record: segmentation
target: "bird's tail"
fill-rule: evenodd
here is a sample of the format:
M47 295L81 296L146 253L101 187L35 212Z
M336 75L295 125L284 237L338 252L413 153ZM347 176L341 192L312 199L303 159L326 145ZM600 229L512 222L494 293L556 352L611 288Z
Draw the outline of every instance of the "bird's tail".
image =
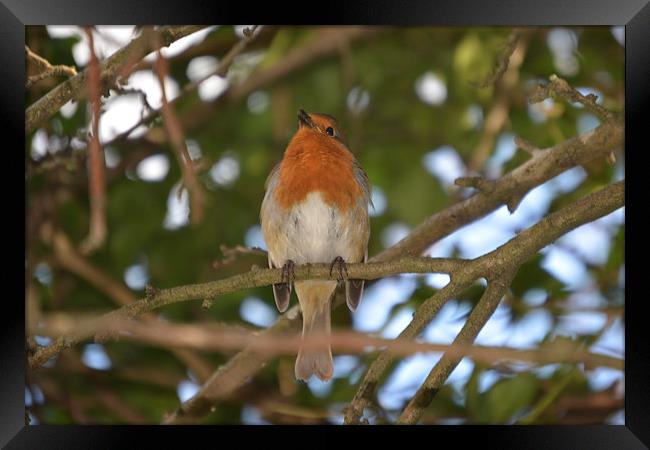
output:
M295 378L307 381L313 374L323 381L327 381L332 377L333 371L332 352L328 341L330 334L331 295L336 287L336 282L309 281L295 283L295 287L301 308L303 320L303 330L302 335L303 339L314 337L318 342L308 344L300 348L295 365Z

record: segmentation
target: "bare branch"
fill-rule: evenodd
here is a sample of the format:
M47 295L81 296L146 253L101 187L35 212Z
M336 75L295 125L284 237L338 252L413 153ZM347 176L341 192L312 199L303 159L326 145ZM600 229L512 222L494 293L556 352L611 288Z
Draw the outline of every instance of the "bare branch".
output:
M207 122L213 119L217 105L221 105L225 102L232 102L240 100L261 87L271 85L293 74L307 66L322 59L336 55L342 43L365 39L379 34L384 29L380 27L347 27L342 30L335 30L324 27L318 31L317 36L289 53L277 62L255 73L240 84L228 87L221 95L211 102L201 102L190 109L180 118L183 128L189 132L202 126ZM137 127L133 127L115 138L111 143L123 142L125 138ZM139 125L150 123L158 114L154 111L145 118ZM132 141L133 146L145 141L150 137L146 135ZM183 95L196 87L190 85L183 89ZM199 85L201 80L196 81ZM260 33L255 33L254 37Z
M512 94L519 80L519 70L525 56L531 31L527 30L515 29L509 39L504 52L499 59L494 73L484 81L481 87L487 87L493 82L495 86L494 99L490 108L486 115L481 136L468 164L468 172L481 171L493 148L497 136L507 123Z
M384 350L394 356L405 356L420 352L446 352L446 357L470 357L476 361L492 364L504 361L524 361L536 364L546 364L554 362L576 362L585 363L589 367L608 367L623 370L623 359L587 352L576 343L560 340L546 343L539 349L529 350L501 347L478 346L459 340L450 345L418 342L409 338L387 339L350 331L335 330L329 335L315 333L308 338L303 338L297 333L281 333L270 336L263 336L257 332L240 327L219 324L201 325L186 325L157 322L142 323L128 319L122 319L111 322L106 322L102 325L123 339L164 347L188 348L224 352L246 348L269 357L294 354L301 348L319 347L327 341L337 353L365 354ZM64 329L73 326L71 316L57 319L65 324ZM77 324L89 319L77 318ZM491 296L487 290L484 299Z
M606 109L597 103L597 96L593 94L584 95L574 88L565 80L554 74L549 77L550 83L546 85L538 85L529 98L530 103L536 103L541 101L554 95L568 102L576 102L581 104L605 122L617 120L621 120L619 114L616 114ZM611 165L615 164L616 160L613 150L606 155L606 161Z
M531 189L575 165L601 158L610 150L622 144L623 138L623 123L616 122L604 124L589 132L559 144L527 162L503 177L495 185L495 190L488 196L480 192L470 198L434 215L415 229L402 241L372 258L370 262L387 261L406 255L422 254L433 243L459 228L491 212L503 204L517 204L513 199L521 198ZM263 367L267 358L245 349L232 358L208 380L194 398L181 405L175 416L197 415L208 410L215 400L226 395ZM264 333L276 333L291 327L298 327L299 308L296 304ZM428 307L434 310L436 303L443 300L428 301ZM334 307L344 302L336 301ZM381 354L376 361L382 361Z
M454 269L450 267L452 274L452 281L420 306L411 323L399 338L413 338L421 331L447 300L460 292L476 278L486 275L490 280L495 273L499 274L508 269L513 270L546 245L561 235L582 224L591 221L616 209L624 204L624 183L620 182L584 198L547 217L531 228L524 231L508 243L493 252ZM247 347L218 369L194 397L182 404L166 423L179 423L190 421L209 410L216 401L228 395L241 385L253 374L262 368L268 357L260 354ZM346 423L357 423L363 409L371 397L381 375L385 371L391 360L388 354L384 352L373 362L352 403L346 414ZM270 336L298 327L299 308L297 304L281 317L275 325L262 332L261 336ZM349 265L350 278L366 278L355 271L363 265ZM300 279L296 270L296 279ZM373 262L365 265L372 266Z
M603 107L597 103L597 96L593 94L585 96L577 90L569 85L567 81L554 74L549 77L550 83L546 85L538 85L534 92L530 95L530 102L535 103L539 102L553 95L561 98L569 102L576 102L581 104L604 121L609 121L615 119L616 115Z
M235 44L221 60L215 70L201 78L184 86L178 96L168 101L169 105L173 105L184 96L196 90L205 81L215 75L222 77L226 75L235 58L244 51L247 47L260 33L256 32L258 25L251 27L251 31ZM144 125L148 125L162 113L163 107L157 109L153 109L139 121L127 130L113 138L107 145L113 145L126 140L131 133L138 128Z
M479 193L470 198L434 215L414 230L408 237L373 258L372 262L388 261L402 255L420 254L430 245L451 232L489 213L501 205L515 194L522 194L573 166L603 157L608 151L621 145L623 136L623 123L614 122L604 124L589 132L559 144L534 158L497 181L493 193L489 196ZM185 286L163 291L154 298L142 300L112 314L131 317L167 304L192 298L201 299L209 298L243 288L272 284L280 281L281 275L279 268L274 271L261 270L202 285ZM196 399L183 405L182 409L196 413L209 409L211 402L206 400L215 389L222 393L230 392L229 387L234 389L262 367L266 359L245 349L216 371L204 385ZM30 367L35 368L74 343L92 336L92 331L59 339L51 346L39 350L30 360ZM298 326L299 307L295 305L264 333L272 333ZM307 268L298 268L295 279L307 279L316 275ZM320 268L320 277L329 278L327 264ZM354 272L356 268L350 265L350 277L365 278ZM384 273L376 277L388 275Z
M266 286L280 282L282 277L282 269L261 269L207 283L183 286L158 291L143 299L129 304L96 319L96 323L125 317L132 318L166 305L185 301L212 298L248 288ZM348 264L349 278L370 280L403 273L423 273L442 272L449 273L465 265L468 261L456 259L430 258L404 258L400 260L380 263ZM62 350L94 335L96 330L90 323L87 328L79 328L75 333L61 338L54 344L38 351L30 360L30 367L34 368L39 366ZM295 280L316 279L324 279L337 280L337 274L330 275L330 264L310 264L295 267Z
M28 107L25 114L25 132L29 133L58 111L61 107L71 100L80 100L85 93L84 88L89 72L89 68L62 83ZM144 35L138 37L106 59L101 65L101 79L103 84L112 85L126 63L134 64L144 57L147 53L157 48L150 48L148 36ZM205 26L162 26L160 32L163 36L163 44L167 46L179 39L202 29Z
M205 197L202 187L196 175L194 166L186 145L183 129L177 116L173 108L168 101L165 86L165 79L168 73L167 63L159 49L155 66L161 90L162 100L162 114L166 131L173 148L182 173L184 187L188 189L190 197L190 205L191 224L196 225L201 223L204 215Z
M88 235L81 245L82 253L89 254L103 245L107 234L105 213L106 201L105 160L103 150L99 140L99 123L101 112L101 103L100 70L94 47L94 40L92 28L86 26L85 30L88 37L90 54L89 73L87 83L90 96L92 116L91 121L91 134L88 145L89 161L89 177L90 221L90 229Z
M622 120L609 123L605 123L588 132L563 142L546 150L502 177L496 182L490 196L480 192L467 199L433 215L419 225L403 240L373 258L378 261L390 260L401 255L420 255L430 246L453 231L486 215L515 198L522 198L533 188L577 165L603 158L611 151L623 145L624 131Z
M515 145L528 153L535 158L538 154L543 151L533 144L518 136L514 136L514 141Z
M478 278L483 277L488 278L488 286L496 280L497 285L502 285L501 277L517 270L520 265L540 250L562 235L583 224L610 213L624 205L624 181L613 184L597 192L584 197L560 210L549 215L530 228L521 232L514 238L495 250L472 261L459 270L453 273L451 282L422 304L415 314L413 320L399 336L413 338L419 334L427 323L431 321L437 312L448 299L456 295ZM358 423L365 407L372 399L376 386L391 360L387 354L382 353L371 365L345 415L345 423ZM470 331L475 329L469 318L463 330L467 328L466 335L471 336ZM486 320L484 309L479 309L475 316Z
M113 279L91 263L77 252L65 234L56 231L52 233L51 242L54 253L54 262L66 270L78 276L94 286L117 304L121 306L132 304L138 300L136 296L122 284ZM213 371L212 366L190 350L170 348L170 351L191 370L201 380L206 380ZM151 322L160 320L151 315L144 315L143 320ZM97 334L89 330L89 336ZM34 333L35 329L29 329L29 333Z
M59 76L65 76L69 77L77 75L76 69L74 67L63 65L53 65L44 58L34 53L26 44L25 51L26 59L37 67L40 71L35 75L29 76L26 83L26 89L28 89L36 83L44 79Z
M511 33L497 59L496 64L491 74L485 78L482 82L477 84L478 87L483 88L493 85L499 82L501 78L508 68L512 54L514 53L517 44L522 35L524 30L520 29L514 29Z
M465 324L455 339L452 346L471 345L483 327L492 315L506 292L514 275L514 272L508 272L490 281L478 304L472 311ZM422 414L422 410L430 404L433 398L462 358L462 354L446 352L434 367L416 393L407 405L398 420L397 424L413 424L417 422Z

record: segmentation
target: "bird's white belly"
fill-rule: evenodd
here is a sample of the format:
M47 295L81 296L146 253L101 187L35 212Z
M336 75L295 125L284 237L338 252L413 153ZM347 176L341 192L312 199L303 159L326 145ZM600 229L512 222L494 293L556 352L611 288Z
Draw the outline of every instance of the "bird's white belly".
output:
M335 207L331 206L324 202L319 192L310 192L304 200L291 208L278 223L280 229L277 235L279 239L278 245L269 246L271 257L279 267L287 260L292 260L297 264L330 262L339 255L347 260L350 256L350 246L348 229L349 219L347 214L343 214Z
M288 239L286 251L286 259L292 259L296 264L323 262L331 262L336 256L337 238L343 225L341 215L337 208L332 207L323 201L320 192L311 192L302 202L295 205L289 212L284 231Z

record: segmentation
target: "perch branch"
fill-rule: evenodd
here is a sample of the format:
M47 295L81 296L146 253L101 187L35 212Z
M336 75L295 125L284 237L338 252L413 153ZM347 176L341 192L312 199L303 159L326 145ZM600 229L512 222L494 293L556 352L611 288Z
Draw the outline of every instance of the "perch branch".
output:
M192 300L199 300L216 297L244 289L271 285L280 282L282 278L282 269L260 269L227 278L207 283L182 286L153 292L148 297L125 305L96 319L94 322L99 323L103 321L127 317L132 318L154 310L166 305ZM450 273L466 264L468 261L458 259L424 258L408 258L382 263L348 264L349 278L370 280L405 273L426 273L439 272ZM79 329L73 334L59 338L56 343L38 350L30 359L30 368L36 368L62 350L94 335L93 324L83 329ZM295 267L295 280L318 279L337 280L337 274L330 275L330 264L314 264Z
M515 267L533 255L540 249L561 235L582 224L614 210L623 205L624 184L620 182L583 199L546 218L530 229L524 231L511 241L498 249L478 259L464 262L459 267L448 267L452 281L420 306L411 323L399 337L413 339L437 312L447 299L454 296L478 277L485 276L491 279L493 274L510 267ZM209 410L214 402L228 395L243 384L247 378L262 368L268 357L247 347L218 369L193 398L183 403L170 417L166 418L165 423L179 423L190 422ZM363 401L370 397L381 375L390 362L388 353L383 352L375 361L369 370L370 377L367 376L358 392ZM299 306L295 305L274 324L260 335L266 337L298 327ZM350 265L350 278L364 278L354 271L361 265ZM367 263L366 266L372 266L376 263ZM362 405L358 415L364 410ZM346 414L347 420L350 408Z
M604 124L589 132L559 144L531 159L496 182L494 191L489 195L478 193L464 201L433 215L410 233L406 238L372 258L370 262L390 261L408 255L420 255L432 244L465 225L479 219L515 198L521 199L528 191L576 165L604 157L613 148L622 145L624 132L622 121L613 121L612 123ZM196 396L181 405L173 416L179 417L185 414L198 414L209 410L215 400L223 397L242 384L255 373L262 368L266 360L263 355L245 349L219 368L203 386ZM266 333L278 332L291 327L298 327L299 306L294 304ZM437 300L428 303L428 307L434 311Z

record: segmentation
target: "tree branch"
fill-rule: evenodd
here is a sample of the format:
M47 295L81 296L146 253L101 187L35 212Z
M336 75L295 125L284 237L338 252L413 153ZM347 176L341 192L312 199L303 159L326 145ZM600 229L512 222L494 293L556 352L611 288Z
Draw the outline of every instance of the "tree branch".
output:
M290 52L275 63L253 74L241 84L229 86L221 95L211 102L202 102L187 110L185 114L180 118L183 128L189 132L205 125L208 121L212 120L217 106L225 102L234 102L246 97L252 92L262 87L271 85L297 72L312 63L336 54L342 44L375 36L382 31L382 27L347 27L342 30L321 29L314 38ZM138 126L135 126L115 138L110 144L121 142ZM158 115L154 110L139 125L148 123ZM135 145L147 140L149 135L145 135L130 142ZM184 88L183 94L195 88L191 87L186 92ZM203 81L199 79L198 84ZM252 37L257 36L256 32Z
M29 133L58 111L61 107L71 100L78 100L85 94L84 89L89 72L89 68L60 84L27 108L25 115L25 133ZM148 36L144 33L106 59L101 66L101 79L103 83L112 84L125 64L130 63L131 66L139 61L151 51L158 48L151 48ZM179 39L200 30L206 26L164 26L159 31L163 37L162 45L167 46Z
M379 351L385 348L388 353L395 356L405 356L420 352L446 352L444 357L470 357L476 361L491 364L506 360L524 361L539 364L562 362L584 363L589 367L609 367L623 371L623 359L588 352L578 344L567 341L555 341L544 344L542 348L527 350L505 347L476 346L471 343L458 340L451 344L439 344L420 342L408 338L386 339L347 330L335 330L329 335L315 333L307 338L303 338L297 333L278 333L271 336L263 336L258 332L239 327L218 324L200 325L173 324L161 322L142 323L129 319L123 319L104 323L104 329L119 334L119 338L152 345L224 352L246 348L269 357L294 354L301 348L317 348L326 342L330 343L332 350L341 353L360 354ZM69 318L51 318L53 328L70 328ZM65 323L64 327L53 325L58 321ZM484 299L491 296L488 289L484 295ZM495 293L491 301L498 301ZM88 319L80 318L78 324Z
M128 289L101 271L76 251L65 234L55 231L50 238L54 253L55 262L63 268L85 280L102 292L120 306L131 304L139 299ZM213 367L199 356L190 350L170 348L171 352L196 375L199 380L207 380L213 371ZM141 318L149 323L160 321L152 315L145 315ZM37 330L28 329L29 334L36 334Z
M531 189L554 177L560 173L579 164L603 157L612 149L622 144L623 138L623 123L615 121L600 126L589 132L554 146L506 175L495 183L495 188L490 195L478 193L470 198L432 216L414 230L403 240L372 258L370 262L388 261L407 255L420 255L428 247L438 240L467 224L484 216L514 198L521 198ZM213 402L240 386L256 372L262 368L266 358L249 350L245 349L219 368L194 397L181 405L173 416L178 417L198 414L209 410ZM295 305L264 333L280 332L292 327L298 327L299 306ZM442 301L442 296L425 302L432 313L439 309L438 303ZM343 303L338 296L334 307ZM382 355L375 361L381 365Z
M30 359L30 368L34 369L39 366L62 350L94 335L96 324L121 318L132 318L154 310L166 305L192 300L211 298L249 288L266 286L280 282L282 278L282 269L257 269L246 273L207 283L182 286L152 292L148 297L126 305L89 322L87 327L81 327L73 334L59 338L57 342L36 352ZM468 261L458 259L424 258L408 258L382 263L348 264L349 278L370 280L403 273L425 273L440 272L449 273L463 266ZM319 279L336 280L337 274L330 275L330 264L314 264L295 267L295 280Z
M469 198L433 215L418 226L403 240L376 256L373 260L386 261L401 255L421 255L429 246L456 230L490 213L515 198L521 199L531 190L572 167L605 157L613 149L619 148L623 144L624 132L623 121L615 120L610 123L605 123L590 131L549 148L507 174L495 182L489 195L479 192Z
M508 68L512 56L515 51L518 42L524 33L525 30L521 29L514 29L511 33L497 59L496 64L491 74L485 78L482 82L477 84L478 87L485 88L491 85L498 83Z
M582 95L579 91L574 88L565 80L554 74L549 77L550 83L543 85L538 85L529 98L529 103L536 103L541 101L554 95L568 102L576 102L581 104L605 122L609 122L617 120L621 120L621 115L612 112L599 105L595 94ZM612 166L616 162L614 151L607 153L606 161Z
M413 338L420 333L426 324L430 322L444 303L470 285L472 281L480 277L487 277L488 287L497 280L498 285L504 284L499 281L503 274L513 273L529 258L562 235L585 223L590 222L615 210L624 205L624 181L619 181L597 192L584 197L560 210L547 216L530 228L526 229L505 244L491 252L474 260L452 274L451 282L422 304L415 313L412 321L399 337ZM365 407L371 400L379 380L392 360L386 353L382 353L371 365L348 409L345 414L345 424L358 423ZM471 312L473 316L487 321L492 312L483 306ZM480 331L482 326L477 328L468 320L464 328L465 338L470 337L473 330ZM485 293L483 304L491 305L495 287Z
M85 31L88 37L88 43L90 54L89 73L87 84L90 94L91 112L91 133L88 145L89 169L88 181L89 185L90 215L89 233L81 245L81 253L88 254L102 246L107 235L105 211L106 206L105 157L99 138L99 124L101 113L101 87L99 63L95 53L93 32L91 27L86 27Z
M404 338L414 338L444 304L447 299L454 296L479 276L486 276L490 279L497 271L511 267L517 267L541 248L556 239L561 235L580 225L612 211L623 205L623 196L624 184L620 182L581 200L544 219L532 228L521 233L506 245L478 259L463 263L459 268L448 267L453 280L420 306L411 323L399 337ZM228 395L243 384L253 374L262 368L268 357L257 352L252 347L247 347L218 369L193 398L183 403L164 423L179 423L190 422L209 410L214 402ZM376 387L379 378L390 362L388 353L383 352L373 363L368 373L373 373L373 377L366 376L352 404L360 406L357 418L364 409L360 402L369 398ZM272 326L262 332L259 336L266 337L298 328L299 306L295 305ZM352 273L359 265L350 265L350 278L361 278L358 273ZM350 408L346 414L346 423L350 423L349 414L353 414ZM514 251L518 246L522 246L520 251ZM372 266L373 262L365 265Z
M184 86L178 96L168 102L171 106L184 96L196 90L205 81L215 75L222 77L226 75L229 68L236 57L245 50L248 46L261 32L256 32L258 25L254 25L251 29L246 28L247 32L245 32L244 37L235 44L220 61L217 67L214 71L195 81ZM113 138L107 145L113 145L125 141L132 132L143 125L147 125L162 114L163 107L152 110L138 122L122 133Z
M493 148L497 136L506 124L509 118L509 113L512 94L519 80L519 69L524 59L532 30L515 29L509 38L503 53L499 57L494 73L478 86L487 87L494 83L495 89L494 100L485 117L483 132L468 164L468 172L481 171Z
M471 345L483 327L492 315L506 292L514 275L514 272L508 272L490 281L478 304L472 311L465 324L453 342L453 346ZM424 408L428 406L445 381L464 356L458 353L453 354L447 350L429 374L414 396L407 405L397 421L398 424L413 424L418 421Z
M204 215L205 197L202 187L196 175L194 165L188 151L182 127L174 109L168 102L165 86L165 79L168 73L167 62L158 49L155 67L161 89L162 103L161 109L164 123L168 138L170 142L181 170L182 175L183 185L188 190L190 198L190 213L192 225L197 225L201 223Z
M27 61L33 63L40 71L36 74L28 77L25 88L28 89L37 82L47 78L59 76L67 76L69 77L77 75L76 69L74 67L63 65L52 65L49 61L33 52L26 44L25 46L25 53Z
M538 85L533 93L530 97L530 102L535 103L539 102L549 97L553 94L569 102L576 102L581 104L604 121L609 121L615 118L617 115L606 109L597 103L597 96L593 94L585 96L569 85L567 81L554 74L549 77L550 84L542 85Z

